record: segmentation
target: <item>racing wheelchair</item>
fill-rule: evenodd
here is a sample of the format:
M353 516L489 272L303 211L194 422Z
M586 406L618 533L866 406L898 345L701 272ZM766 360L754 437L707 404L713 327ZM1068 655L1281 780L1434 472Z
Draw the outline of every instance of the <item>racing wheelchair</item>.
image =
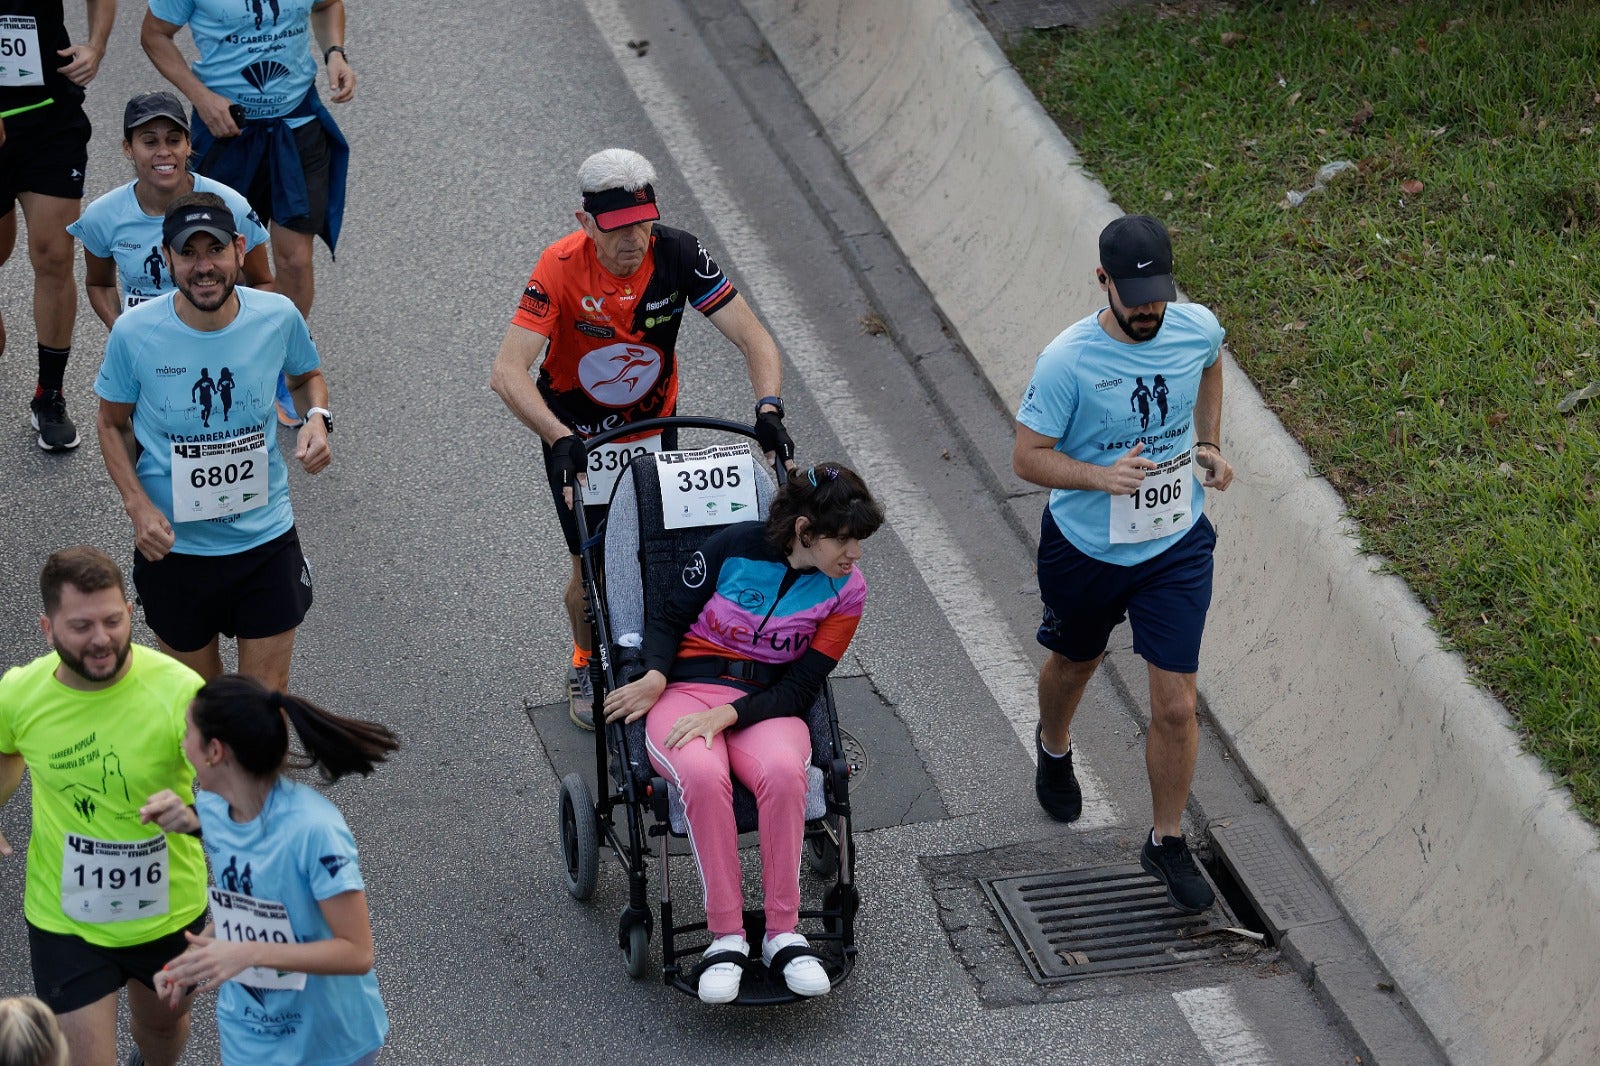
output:
M563 777L559 797L560 842L569 893L577 900L589 900L597 886L603 841L628 877L629 899L619 918L617 942L631 977L646 976L656 919L648 900L648 867L652 846L660 869L659 922L662 980L672 988L696 996L701 968L684 963L703 953L711 940L705 921L680 922L673 913L671 839L687 834L687 823L678 790L656 772L646 753L645 721L604 724L604 695L644 673L640 641L647 621L659 610L700 544L723 523L765 517L785 471L768 469L753 446L755 428L719 418L671 417L632 423L587 439L585 445L590 481L616 479L604 517L592 531L584 507L576 506L582 574L595 638L590 666L596 716L595 775L601 794L595 798L581 772ZM806 716L813 750L807 774L805 858L825 887L819 906L806 910L802 885L801 926L835 988L851 974L856 954L854 920L861 901L854 880L855 853L848 795L849 773L831 689L826 681ZM781 974L767 972L758 952L747 962L736 1005L773 1005L803 998L788 989ZM660 434L682 429L711 431L743 438L736 443L688 451L659 451ZM739 833L753 832L758 824L754 795L734 778L734 812ZM747 941L759 944L764 931L764 911L747 908L743 914ZM731 480L755 487L752 515L748 490L734 491Z

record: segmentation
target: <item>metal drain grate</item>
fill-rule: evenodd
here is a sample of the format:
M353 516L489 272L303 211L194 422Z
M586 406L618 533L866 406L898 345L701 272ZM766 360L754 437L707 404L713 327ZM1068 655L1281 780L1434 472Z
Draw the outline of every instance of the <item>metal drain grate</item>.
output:
M1158 971L1224 955L1229 945L1221 938L1202 935L1221 930L1231 924L1220 903L1201 915L1185 916L1173 909L1167 900L1165 888L1134 864L1043 872L982 881L984 890L1037 984L1052 984L1094 977Z

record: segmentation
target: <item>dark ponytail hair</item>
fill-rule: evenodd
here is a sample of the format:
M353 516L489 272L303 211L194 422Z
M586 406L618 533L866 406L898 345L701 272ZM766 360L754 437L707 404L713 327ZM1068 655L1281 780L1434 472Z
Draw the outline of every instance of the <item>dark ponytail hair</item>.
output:
M858 475L840 464L830 462L794 470L773 501L766 524L766 542L776 553L786 555L793 549L795 538L795 519L802 517L808 518L808 528L801 538L807 548L817 537L853 537L865 540L880 527L884 519L882 510Z
M302 697L270 690L254 678L230 673L207 682L196 695L192 704L193 723L204 741L219 740L229 747L242 768L256 777L274 777L286 763L289 747L287 722L292 724L306 755L294 765L300 768L317 767L328 782L351 773L368 774L400 745L392 732L381 724L334 715Z

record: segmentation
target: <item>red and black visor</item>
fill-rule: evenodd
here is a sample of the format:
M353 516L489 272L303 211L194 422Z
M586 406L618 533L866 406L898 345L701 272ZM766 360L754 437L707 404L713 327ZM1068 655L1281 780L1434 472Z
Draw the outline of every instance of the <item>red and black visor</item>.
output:
M652 184L646 184L639 189L633 191L617 188L585 193L583 199L583 209L594 218L597 226L603 233L641 222L658 220L660 216L656 204L656 198Z

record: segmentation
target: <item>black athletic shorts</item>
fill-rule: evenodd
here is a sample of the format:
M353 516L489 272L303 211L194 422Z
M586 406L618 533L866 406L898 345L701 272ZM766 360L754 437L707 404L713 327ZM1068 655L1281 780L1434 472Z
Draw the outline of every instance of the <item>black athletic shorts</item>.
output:
M548 482L567 548L571 555L576 556L580 554L577 523L573 508L566 506L563 489L551 466L552 454L550 445L541 439ZM595 535L599 524L608 509L600 504L585 507L585 520L591 537ZM674 450L678 447L676 429L666 429L662 434L664 450Z
M71 200L81 200L84 194L87 148L91 132L90 122L80 105L57 105L5 119L6 141L0 148L0 218L14 209L18 194L28 192Z
M30 957L37 996L58 1015L87 1006L119 990L132 979L154 989L153 975L189 946L182 930L142 944L125 947L104 947L92 944L77 936L40 930L28 922ZM188 931L198 933L203 929L206 917L203 913L187 927Z
M331 158L326 131L320 122L314 119L292 130L298 148L302 170L304 174L310 213L296 218L276 219L273 212L270 167L270 153L264 154L260 167L245 192L247 200L264 225L272 221L293 232L316 235L324 226L329 196Z
M314 600L310 569L302 552L295 527L259 546L232 555L210 556L170 553L158 562L149 562L136 549L132 574L139 604L143 607L147 624L168 647L181 652L199 651L218 635L261 640L299 627Z

